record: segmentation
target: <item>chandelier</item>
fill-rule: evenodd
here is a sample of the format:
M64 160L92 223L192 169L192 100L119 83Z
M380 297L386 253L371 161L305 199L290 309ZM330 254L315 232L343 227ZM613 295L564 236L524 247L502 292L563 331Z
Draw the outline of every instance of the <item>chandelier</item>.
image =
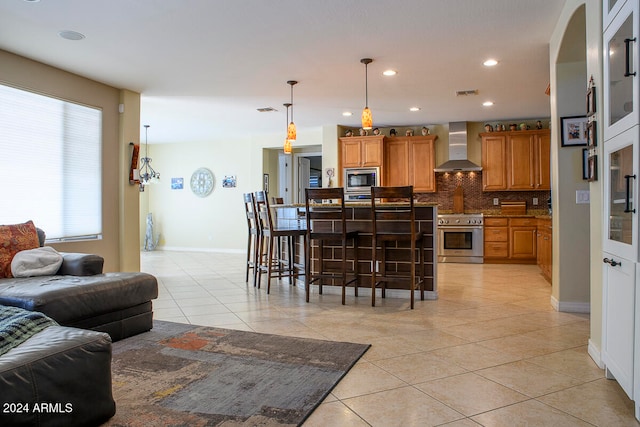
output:
M145 129L145 157L141 157L141 166L139 172L139 178L140 182L139 186L140 192L143 192L145 186L156 182L160 179L160 174L154 170L150 164L152 160L148 155L148 129L151 125L144 125Z

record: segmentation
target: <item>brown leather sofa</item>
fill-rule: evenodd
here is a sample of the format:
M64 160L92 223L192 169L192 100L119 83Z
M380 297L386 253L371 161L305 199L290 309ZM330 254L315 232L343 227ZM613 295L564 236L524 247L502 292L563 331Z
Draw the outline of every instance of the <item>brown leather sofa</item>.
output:
M56 275L21 278L0 278L0 304L18 307L28 310L41 312L52 318L62 325L94 330L108 333L114 341L152 329L152 300L158 297L157 280L154 276L141 272L125 273L102 273L104 260L100 256L91 254L63 253L63 262Z
M0 356L0 426L97 426L110 418L116 413L116 406L112 394L111 365L111 341L109 335L105 333L60 326L50 326Z
M112 417L116 411L111 388L111 342L152 329L152 299L158 298L157 278L145 273L102 273L104 259L98 255L63 253L63 262L56 275L48 276L0 279L0 305L19 307L26 310L42 312L56 321L61 326L49 326L0 356L0 425L23 426L97 426Z

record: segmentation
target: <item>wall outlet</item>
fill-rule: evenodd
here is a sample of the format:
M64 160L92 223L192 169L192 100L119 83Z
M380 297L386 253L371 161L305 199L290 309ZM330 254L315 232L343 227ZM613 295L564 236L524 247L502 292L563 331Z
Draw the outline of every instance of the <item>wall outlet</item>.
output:
M538 205L538 198L533 198L532 203L534 205Z
M493 200L493 204L494 206L498 206L499 204L499 198L494 198Z

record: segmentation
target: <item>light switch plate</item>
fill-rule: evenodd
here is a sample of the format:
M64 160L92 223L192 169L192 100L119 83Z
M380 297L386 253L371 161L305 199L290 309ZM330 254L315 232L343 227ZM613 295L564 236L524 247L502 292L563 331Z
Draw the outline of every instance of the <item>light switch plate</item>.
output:
M497 206L498 204L499 206L499 200L498 198L494 198L493 201L493 205Z
M533 198L532 203L534 205L538 205L538 198Z
M590 202L590 194L589 190L576 190L576 204L589 204Z

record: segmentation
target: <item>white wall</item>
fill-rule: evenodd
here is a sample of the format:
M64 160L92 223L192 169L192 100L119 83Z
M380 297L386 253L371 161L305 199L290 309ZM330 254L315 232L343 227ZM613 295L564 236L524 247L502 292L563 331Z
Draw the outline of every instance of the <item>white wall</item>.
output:
M162 174L160 183L147 186L141 197L141 220L146 217L147 212L152 212L154 220L154 232L160 234L159 249L237 252L246 252L247 229L242 198L243 193L262 190L263 172L270 173L270 189L277 189L277 157L269 154L281 150L284 134L271 134L231 140L213 137L209 142L178 142L174 144L151 144L148 149L154 169ZM192 172L201 167L206 167L215 174L215 189L208 197L200 198L191 193L189 182ZM298 131L298 138L293 148L323 144L323 128ZM225 175L236 175L237 188L222 188L222 180ZM184 177L184 190L171 190L171 177Z
M562 46L563 38L574 14L580 7L585 6L586 34L586 76L594 78L595 85L598 89L597 104L598 114L597 119L602 122L602 41L602 2L598 0L567 0L550 41L550 64L551 110L552 119L555 129L559 129L559 117L567 111L561 94L557 93L558 87L557 63ZM602 180L589 184L590 195L589 216L589 283L591 328L589 346L589 353L599 363L599 349L601 345L602 303L602 209ZM554 272L553 279L558 281L557 263L562 262L558 249L562 249L560 238L571 239L581 232L573 227L570 215L556 214L555 207L561 182L554 178L553 188L554 196L554 215L553 219L554 237ZM582 82L580 101L583 106L579 113L585 115L587 80ZM566 165L565 161L552 155L552 169L555 174ZM552 144L555 150L559 149L559 132L552 132ZM599 160L598 169L602 171L602 162L601 147L598 147ZM601 128L599 129L598 140L602 140ZM554 290L554 296L561 295L560 291ZM562 237L555 230L563 230ZM570 162L575 162L572 155ZM561 278L566 279L564 274Z
M555 248L553 285L553 294L559 305L560 311L588 311L590 298L589 255L589 240L590 232L589 221L590 213L589 204L576 204L576 190L589 190L588 182L582 179L582 147L561 147L559 143L555 148L553 157L557 167L553 171L554 180L558 183L554 186L553 201L553 218L558 221L554 225ZM585 115L586 76L586 61L556 64L557 110L560 117ZM560 126L556 129L561 132Z

